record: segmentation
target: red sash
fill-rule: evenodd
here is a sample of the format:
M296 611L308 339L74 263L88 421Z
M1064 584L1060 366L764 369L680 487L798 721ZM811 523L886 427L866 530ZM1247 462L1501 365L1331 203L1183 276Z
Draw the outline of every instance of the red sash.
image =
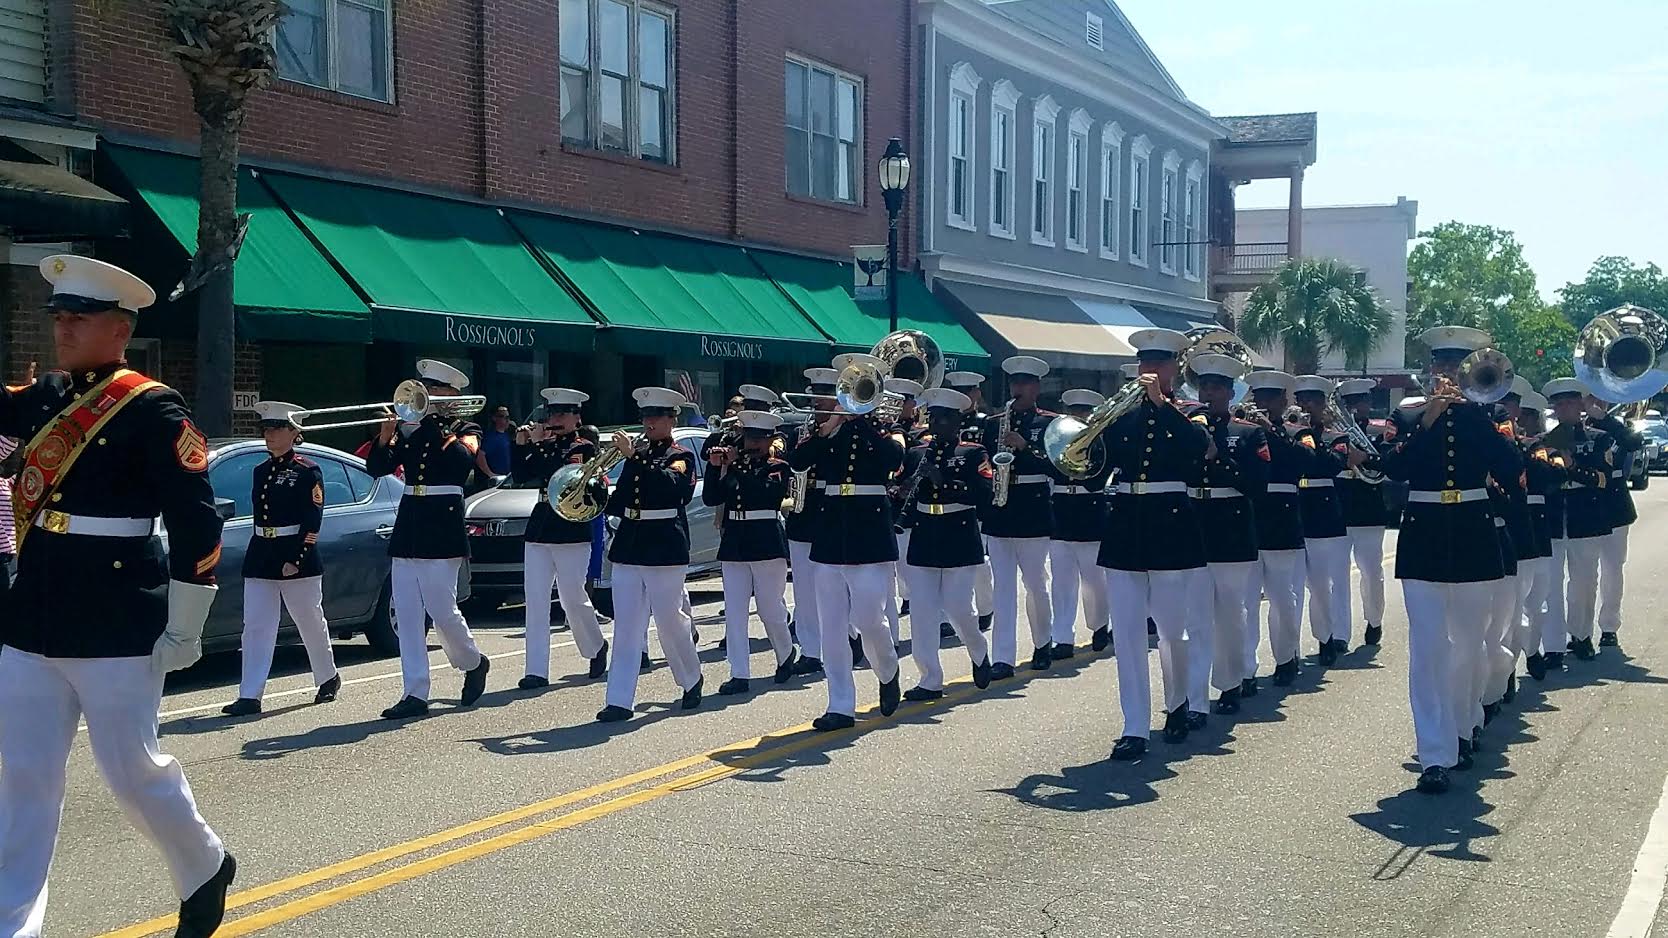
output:
M53 417L27 444L24 466L13 492L16 546L19 552L41 506L59 486L79 456L107 422L128 403L144 392L161 385L134 371L120 368L108 378L94 386Z

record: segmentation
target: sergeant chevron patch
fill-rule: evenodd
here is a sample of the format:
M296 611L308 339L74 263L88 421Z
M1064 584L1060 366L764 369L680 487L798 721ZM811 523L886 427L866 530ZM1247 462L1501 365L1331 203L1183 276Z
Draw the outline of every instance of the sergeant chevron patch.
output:
M204 436L190 421L184 421L181 426L180 432L174 444L177 459L180 466L188 471L201 472L206 470L208 453Z

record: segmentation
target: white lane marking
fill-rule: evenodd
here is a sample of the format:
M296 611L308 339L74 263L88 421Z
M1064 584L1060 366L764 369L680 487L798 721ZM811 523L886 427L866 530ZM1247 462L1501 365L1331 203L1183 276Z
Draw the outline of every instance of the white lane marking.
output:
M1663 792L1649 824L1646 836L1636 856L1629 886L1619 910L1606 934L1606 938L1647 938L1651 933L1668 884L1668 779L1665 779Z

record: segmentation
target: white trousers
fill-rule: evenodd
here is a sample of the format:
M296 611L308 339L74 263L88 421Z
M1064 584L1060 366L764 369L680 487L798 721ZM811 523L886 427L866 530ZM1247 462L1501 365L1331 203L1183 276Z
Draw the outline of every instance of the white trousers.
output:
M1250 676L1246 671L1247 584L1252 581L1255 562L1210 563L1202 572L1195 598L1198 604L1188 631L1190 680L1189 701L1192 709L1202 713L1208 698L1206 680L1219 691L1239 688L1242 678ZM1254 650L1251 659L1254 665Z
M1347 528L1355 565L1361 576L1360 591L1364 621L1369 626L1382 627L1385 603L1384 543L1386 528L1382 526L1358 526Z
M262 698L274 655L282 608L287 607L305 645L315 685L321 685L337 675L328 626L322 606L322 576L287 580L246 578L244 582L244 628L242 634L242 669L239 698L258 700Z
M1618 632L1621 626L1621 605L1624 586L1624 568L1627 557L1630 525L1625 525L1613 529L1611 533L1600 540L1597 625L1600 632Z
M1416 580L1402 580L1409 625L1409 689L1418 759L1422 767L1452 767L1458 762L1458 740L1481 720L1477 659L1483 653L1483 633L1487 623L1494 582L1444 583Z
M731 678L750 679L749 599L755 604L779 665L791 655L793 646L788 627L789 615L785 599L788 565L786 558L751 562L727 561L721 563L724 598L726 652Z
M1515 671L1521 640L1519 632L1523 617L1523 574L1526 562L1519 561L1519 574L1492 581L1488 627L1484 637L1483 679L1480 700L1483 705L1502 701L1510 675Z
M790 540L788 544L791 564L793 600L793 618L801 652L805 657L822 659L822 650L820 619L817 606L817 573L821 566L810 559L811 543Z
M1307 539L1305 543L1307 582L1310 594L1309 621L1313 637L1319 642L1337 639L1348 641L1351 630L1351 603L1349 577L1351 548L1351 540L1346 537Z
M1249 612L1246 633L1246 677L1254 677L1258 671L1257 651L1259 636L1257 605L1259 596L1266 596L1268 604L1267 631L1273 661L1277 666L1295 659L1300 655L1299 638L1303 587L1304 555L1303 550L1261 550L1256 568L1248 576L1247 591Z
M898 571L897 594L900 600L909 600L911 596L911 587L908 578L905 574L903 568L907 561L912 530L907 528L895 534L898 547Z
M1026 611L1034 648L1040 648L1050 644L1052 631L1046 564L1051 540L1045 537L1013 538L992 536L986 539L994 585L993 662L1012 665L1016 662L1017 646L1018 586L1022 577L1027 594Z
M600 652L604 641L592 601L585 588L591 549L591 544L554 544L526 543L524 551L524 572L526 655L525 674L548 679L550 667L550 597L553 586L569 625L579 654L588 661Z
M1080 590L1087 628L1091 633L1109 626L1109 613L1104 572L1097 564L1100 543L1096 542L1076 542L1052 540L1049 547L1049 575L1052 592L1052 641L1061 644L1074 644Z
M943 690L944 674L940 656L941 638L938 623L950 622L967 650L971 661L975 664L988 661L989 651L985 637L979 630L972 603L977 566L935 568L904 565L904 578L910 583L912 619L911 635L912 656L920 674L919 686L929 690Z
M861 638L866 657L877 678L883 683L896 679L899 670L896 647L883 620L885 593L893 566L891 562L853 565L820 564L817 576L818 606L826 636L823 659L829 696L828 712L852 716L856 715L856 695L850 643L834 639L854 627Z
M976 570L974 585L974 608L976 616L981 617L993 615L994 597L994 578L988 555Z
M188 898L217 872L226 854L221 841L201 816L179 762L160 751L157 733L163 679L148 658L50 659L8 647L0 655L0 934L12 938L40 938L47 901L47 882L66 791L66 770L79 719L85 718L93 759L128 820L162 853L177 897Z
M660 644L678 687L684 691L691 689L701 677L700 663L694 643L684 588L687 569L684 565L650 566L615 564L613 568L614 624L614 644L611 652L605 704L634 709L641 658L647 647L649 621L652 616Z
M1123 717L1123 736L1149 738L1152 724L1150 675L1148 668L1146 619L1152 618L1158 629L1164 708L1167 713L1187 704L1188 672L1185 634L1190 602L1188 592L1197 582L1196 570L1133 572L1107 569L1106 575L1117 664L1120 703Z
M1536 572L1526 604L1542 653L1565 652L1567 648L1568 631L1565 602L1565 579L1567 539L1559 538L1551 541L1552 554Z
M1567 598L1567 628L1570 636L1578 640L1592 638L1593 634L1599 572L1604 544L1604 537L1570 538L1565 541L1568 573Z
M405 695L427 701L431 686L425 616L432 618L437 636L450 664L460 670L467 671L479 666L481 655L457 602L457 585L462 558L444 559L393 558L392 563L392 600L396 617Z

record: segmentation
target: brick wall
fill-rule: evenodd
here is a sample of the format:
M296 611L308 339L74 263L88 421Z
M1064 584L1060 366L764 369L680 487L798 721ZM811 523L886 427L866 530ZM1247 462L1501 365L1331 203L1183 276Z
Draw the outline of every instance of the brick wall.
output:
M891 135L912 139L913 80L909 56L914 3L904 0L676 0L676 167L659 167L563 146L558 125L557 4L551 0L410 0L396 4L394 105L365 101L280 81L254 99L244 139L247 157L275 159L503 199L842 256L852 243L877 243L885 239L885 214L871 168ZM196 128L186 84L169 56L155 4L73 0L73 13L54 35L71 46L55 52L55 87L86 120L120 131L182 141L194 140ZM832 206L791 199L785 193L783 60L788 51L838 67L865 78L863 207Z
M186 398L188 405L194 405L197 388L195 354L195 341L168 338L160 344L160 366L155 377L177 390ZM251 342L237 341L234 353L234 392L250 392L258 395L261 389L262 369L262 356L259 345ZM235 411L233 429L235 435L255 435L257 420L251 412Z
M51 295L50 285L33 265L0 264L0 298L3 302L3 341L0 345L0 381L7 383L21 383L32 360L43 370L51 367L53 356L50 321L40 312Z

